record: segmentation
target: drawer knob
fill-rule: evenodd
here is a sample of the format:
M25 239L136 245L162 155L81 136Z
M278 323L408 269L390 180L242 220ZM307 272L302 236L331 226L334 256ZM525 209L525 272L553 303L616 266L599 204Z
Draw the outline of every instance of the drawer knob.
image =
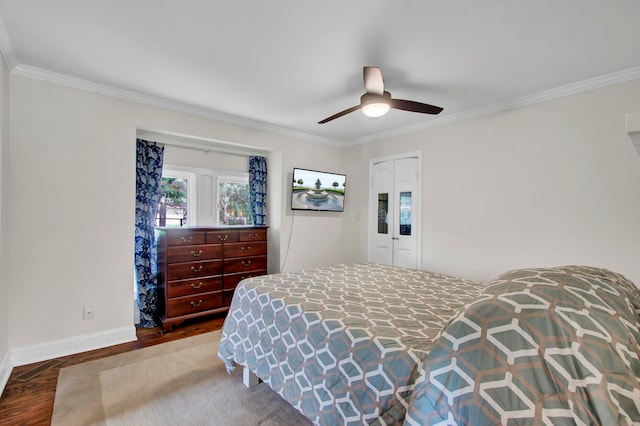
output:
M250 252L251 250L251 246L246 247L242 246L241 249L242 251L246 253L246 252Z
M219 235L218 236L219 240L222 241L226 241L228 238L228 234L223 235L225 236Z
M187 238L186 238L183 236L182 238L181 236L183 243L188 243L192 242L193 237L192 235Z
M197 283L199 284L191 283L191 287L194 289L199 289L201 288L203 283L201 282Z
M191 251L192 256L194 257L198 257L202 254L202 250L199 250L197 253L193 251Z
M198 266L197 268L193 266L191 268L192 272L196 273L201 271L203 269L203 265Z
M245 267L247 267L251 264L251 260L246 260L248 261L242 261L242 265Z
M191 306L195 308L200 306L202 302L201 298L197 303L193 301L191 301Z
M252 240L256 240L258 238L258 234L256 233L251 234L250 232L249 237Z

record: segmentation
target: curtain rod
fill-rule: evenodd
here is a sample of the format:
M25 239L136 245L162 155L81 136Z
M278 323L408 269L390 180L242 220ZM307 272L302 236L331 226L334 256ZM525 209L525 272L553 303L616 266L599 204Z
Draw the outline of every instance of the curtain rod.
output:
M157 142L167 145L175 147L188 149L202 151L206 153L219 153L227 155L233 155L247 157L254 155L264 156L267 153L258 153L236 150L232 150L224 148L216 147L207 147L199 145L193 145L185 143L167 142Z
M201 142L195 139L191 140L186 140L184 136L160 133L139 129L137 136L138 138L145 139L158 143L182 148L202 151L208 154L209 152L248 157L253 155L260 156L268 156L268 150L261 150L257 148L244 148L234 149L232 145L221 142L209 142L205 141Z

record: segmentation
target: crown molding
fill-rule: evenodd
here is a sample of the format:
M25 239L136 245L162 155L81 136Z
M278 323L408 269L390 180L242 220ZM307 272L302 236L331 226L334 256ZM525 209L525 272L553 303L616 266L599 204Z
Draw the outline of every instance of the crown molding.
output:
M342 146L339 140L325 138L291 129L273 125L259 121L231 115L208 109L166 99L119 88L82 79L32 66L17 63L13 70L14 74L63 86L94 93L117 98L146 105L205 118L254 129L288 136L313 142L337 146Z
M110 86L18 63L12 69L15 74L30 78L81 90L118 98L133 102L219 121L240 126L288 136L313 142L345 147L363 144L416 132L426 129L450 124L512 109L543 102L633 80L640 79L640 66L631 68L559 87L504 101L472 110L439 117L418 124L345 141L326 138L245 118L222 113L216 111ZM0 48L4 56L6 47L11 53L4 57L10 67L8 57L13 58L13 53L10 43L5 47L8 36L0 21Z
M450 124L508 110L569 96L633 80L640 79L640 66L624 70L539 92L517 98L507 100L472 110L454 114L438 117L425 122L351 140L346 143L347 147L376 141L415 132L426 129Z

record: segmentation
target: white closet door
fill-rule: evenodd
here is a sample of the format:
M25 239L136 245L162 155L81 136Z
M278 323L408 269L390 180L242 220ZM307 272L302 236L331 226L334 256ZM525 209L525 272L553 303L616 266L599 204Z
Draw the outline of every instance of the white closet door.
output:
M393 182L394 176L393 165L393 161L383 162L373 165L373 174L372 178L374 199L369 202L375 204L371 208L377 212L376 218L370 231L371 235L370 239L372 246L370 250L370 262L389 265L393 265L393 234L394 224L393 204L391 200L393 196Z
M393 240L394 255L393 256L393 265L407 267L416 269L418 263L417 250L418 244L416 219L420 217L417 214L418 205L417 194L418 180L417 159L414 158L394 160L394 208L395 224Z
M369 262L413 268L418 268L418 217L418 158L407 158L377 163L373 165L372 174L372 192L371 209L376 212L375 217L370 227L370 241L372 246L369 252Z

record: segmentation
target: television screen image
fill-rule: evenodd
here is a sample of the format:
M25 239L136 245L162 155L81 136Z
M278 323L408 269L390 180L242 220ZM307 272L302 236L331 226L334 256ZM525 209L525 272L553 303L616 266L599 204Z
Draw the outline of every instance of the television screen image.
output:
M291 210L298 210L327 211L344 212L344 207L345 188L346 182L346 176L341 174L317 171L298 168L294 168L293 173L293 180L291 200Z

